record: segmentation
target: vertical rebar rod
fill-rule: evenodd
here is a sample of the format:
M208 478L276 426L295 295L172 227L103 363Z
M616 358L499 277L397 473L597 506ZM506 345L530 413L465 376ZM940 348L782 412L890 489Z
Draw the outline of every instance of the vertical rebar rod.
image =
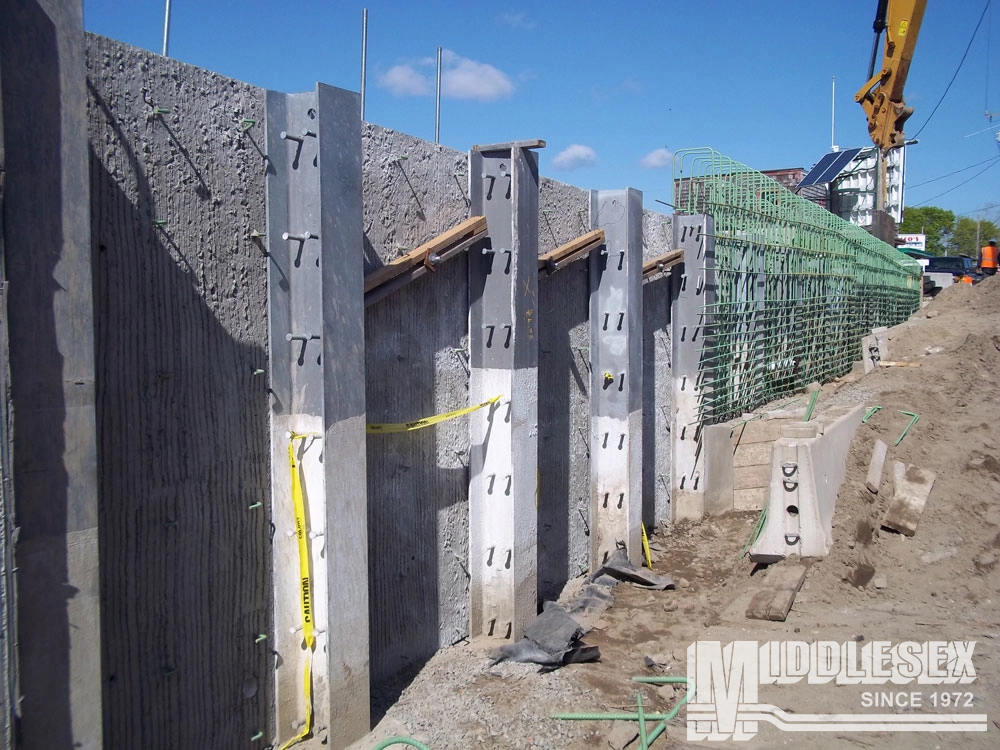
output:
M682 213L705 213L714 216L713 293L705 302L701 315L706 331L698 366L701 420L724 420L803 387L846 372L860 353L860 340L876 326L898 324L919 307L920 271L918 264L857 226L782 188L772 179L708 148L677 151L675 162L676 205Z
M171 14L171 0L166 0L165 5L165 12L163 37L162 54L164 57L168 56L169 46L169 37Z
M437 145L440 141L440 114L441 92L442 66L442 48L439 46L437 50L436 94L435 123L435 142Z
M363 9L362 30L361 72L360 95L360 111L362 123L365 119L366 80L367 46L368 8Z

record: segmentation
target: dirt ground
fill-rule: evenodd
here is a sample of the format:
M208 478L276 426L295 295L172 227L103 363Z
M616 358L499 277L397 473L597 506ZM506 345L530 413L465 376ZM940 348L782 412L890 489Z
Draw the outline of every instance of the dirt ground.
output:
M636 724L552 720L553 712L634 711L638 688L650 710L668 710L682 694L677 690L630 682L633 676L685 675L687 647L695 640L913 641L974 639L977 680L961 689L972 694L970 711L988 716L986 733L784 732L763 722L747 747L968 748L1000 747L1000 466L995 447L1000 435L1000 277L972 287L958 285L945 291L907 322L889 331L889 356L892 361L919 363L919 367L883 367L859 380L849 377L822 387L820 406L856 403L883 407L856 433L834 519L834 545L830 556L814 563L785 623L747 620L745 610L754 588L753 565L740 555L757 514L740 513L659 528L653 538L656 571L672 575L679 585L675 591L651 592L622 585L615 590L615 602L584 640L601 648L601 661L541 674L534 665L490 664L484 643L463 643L439 652L404 691L371 736L354 747L369 748L393 733L415 737L436 750L455 748L620 748ZM796 684L761 687L760 700L793 713L886 713L898 710L862 707L862 690L922 690L926 704L918 711L952 713L958 709L926 706L931 692L956 688ZM908 537L879 529L892 490L890 466L895 459L935 472L938 477L915 535ZM890 445L883 483L877 496L864 487L869 460L876 437ZM685 709L653 747L686 746ZM917 412L921 417L897 447L892 445L910 419L899 410ZM734 746L734 742L701 743L697 746Z

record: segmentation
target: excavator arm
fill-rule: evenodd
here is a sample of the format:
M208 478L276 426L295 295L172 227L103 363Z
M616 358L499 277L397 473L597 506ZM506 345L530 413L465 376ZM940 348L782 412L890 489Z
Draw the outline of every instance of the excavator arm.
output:
M905 104L903 92L926 6L928 0L879 0L874 24L875 38L869 70L869 79L854 97L866 113L870 138L883 154L892 149L903 145L905 137L903 131L904 123L914 111ZM879 39L884 30L886 34L883 49L881 70L876 72L875 68Z

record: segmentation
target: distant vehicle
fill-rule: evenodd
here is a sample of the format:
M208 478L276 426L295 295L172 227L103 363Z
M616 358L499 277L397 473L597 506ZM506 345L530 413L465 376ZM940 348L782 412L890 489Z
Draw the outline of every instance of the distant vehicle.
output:
M928 263L924 270L925 274L939 273L937 274L950 273L955 283L961 283L976 284L985 277L975 269L972 259L966 256L936 256L928 259Z

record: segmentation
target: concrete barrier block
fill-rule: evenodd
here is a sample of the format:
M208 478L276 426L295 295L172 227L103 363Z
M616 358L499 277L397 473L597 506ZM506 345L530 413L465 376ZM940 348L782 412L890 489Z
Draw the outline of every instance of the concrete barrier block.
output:
M934 472L897 461L893 465L893 482L894 486L893 499L882 522L882 526L911 537L915 534L919 521L936 479Z
M776 441L772 455L767 522L760 536L751 549L751 559L757 562L773 562L787 556L824 557L829 553L832 542L832 519L838 495L846 470L846 462L852 440L865 410L864 406L859 405L846 414L827 425L823 435L804 439L784 437Z
M785 424L781 429L780 436L786 438L809 439L816 437L822 433L822 425L816 422L800 423Z
M869 373L879 366L880 362L889 358L888 341L888 329L884 327L872 329L872 333L862 339L862 350L861 357L865 374Z

